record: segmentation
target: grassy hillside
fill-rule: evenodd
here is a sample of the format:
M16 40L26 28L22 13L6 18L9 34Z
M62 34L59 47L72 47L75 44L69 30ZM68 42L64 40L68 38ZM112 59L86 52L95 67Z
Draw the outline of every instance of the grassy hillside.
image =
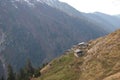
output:
M41 70L41 74L42 73L41 77L34 79L35 80L119 80L120 78L120 30L117 31L108 35L104 37L99 38L96 40L95 40L88 42L88 48L87 46L85 50L84 48L85 53L84 55L78 58L74 56L74 50L80 48L79 46L73 46L75 47L71 49L68 51L64 53L66 54L62 56L58 58L57 58L49 63L46 67Z

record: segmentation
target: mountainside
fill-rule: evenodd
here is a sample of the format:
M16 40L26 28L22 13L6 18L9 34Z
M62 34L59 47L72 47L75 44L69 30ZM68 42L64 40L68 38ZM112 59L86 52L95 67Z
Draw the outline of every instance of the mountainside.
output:
M120 29L120 22L119 24L120 18L117 16L113 16L102 13L98 12L93 13L84 14L84 13L82 14L89 18L88 21L90 18L90 21L93 21L98 24L102 25L102 29L103 27L104 29L110 31L108 32L114 31L118 29ZM104 28L104 26L105 26L105 27Z
M82 47L82 45L79 45L84 43L80 43L80 44L73 47L67 51L66 50L65 55L61 56L62 57L57 58L52 61L45 67L41 70L42 75L40 77L32 80L119 80L120 78L120 30L117 30L117 31L110 34L104 37L99 38L95 40L91 41L88 42L86 47ZM80 49L84 52L80 57L76 57L74 54L76 49Z
M50 60L58 56L60 56L63 51L67 49L74 44L78 43L80 41L87 41L91 39L95 39L96 38L104 35L108 32L101 28L100 29L100 25L94 24L83 19L73 17L58 9L52 7L47 4L44 3L43 0L1 0L0 3L0 50L0 56L2 56L1 61L5 64L5 68L8 63L12 65L15 70L17 70L21 68L25 63L27 59L30 59L34 66L35 67L37 67ZM48 0L46 1L50 1L52 0Z
M50 3L46 3L49 5L62 11L66 13L71 16L81 18L79 19L84 19L86 21L90 22L94 24L100 25L100 27L108 31L108 32L112 32L118 29L120 29L120 25L119 21L120 21L119 15L115 16L110 15L98 12L92 13L84 13L80 12L69 5L65 3L61 2L58 1L58 0L54 0Z
M120 25L119 21L120 21L119 15L115 16L113 16L106 14L98 12L92 13L84 13L80 12L69 5L65 3L60 2L57 0L53 0L54 2L47 4L62 11L66 13L71 16L81 18L79 19L84 19L86 21L90 22L94 24L101 25L99 26L109 32L112 32L118 29L120 29Z

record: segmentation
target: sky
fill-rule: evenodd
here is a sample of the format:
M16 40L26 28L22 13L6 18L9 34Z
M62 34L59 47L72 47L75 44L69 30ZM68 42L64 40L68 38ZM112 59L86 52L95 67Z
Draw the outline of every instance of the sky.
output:
M120 0L58 0L64 2L65 2L69 4L78 10L82 12L91 13L96 12L100 12L112 15L115 15L120 14Z

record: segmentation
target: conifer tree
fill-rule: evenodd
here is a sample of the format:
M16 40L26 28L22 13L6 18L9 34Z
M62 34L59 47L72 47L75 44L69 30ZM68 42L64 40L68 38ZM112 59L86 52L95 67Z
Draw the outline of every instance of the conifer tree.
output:
M19 69L21 70L17 73L16 78L16 80L27 80L26 77L25 71L23 69Z
M26 63L26 65L24 69L25 75L25 80L30 80L30 78L32 78L34 73L34 69L30 60L28 59Z
M15 80L15 76L11 65L8 65L7 71L8 75L7 80Z
M28 75L28 76L32 76L34 73L34 69L30 60L28 58L25 69Z
M0 80L4 80L4 79L3 75L0 79Z
M35 77L39 77L41 75L39 67L38 69L35 69L34 76Z

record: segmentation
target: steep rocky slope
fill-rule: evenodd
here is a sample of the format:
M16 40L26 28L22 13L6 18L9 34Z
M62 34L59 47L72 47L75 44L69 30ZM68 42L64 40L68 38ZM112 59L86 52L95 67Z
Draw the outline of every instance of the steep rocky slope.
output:
M32 80L119 80L120 78L120 30L117 30L117 31L110 34L104 37L102 37L92 41L87 42L88 46L84 48L85 54L79 57L75 57L74 54L74 50L81 48L82 47L77 45L75 46L69 50L64 53L66 54L62 56L58 58L57 58L52 61L44 68L41 71L42 74L41 77Z

